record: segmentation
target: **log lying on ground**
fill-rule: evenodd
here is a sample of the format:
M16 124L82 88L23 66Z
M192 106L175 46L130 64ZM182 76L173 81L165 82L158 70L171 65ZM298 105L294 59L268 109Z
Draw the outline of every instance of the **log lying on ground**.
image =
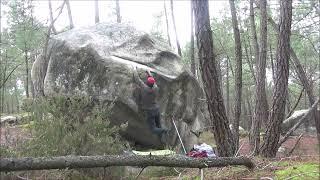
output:
M127 155L107 155L105 156L62 156L58 157L20 158L0 158L0 171L12 171L33 170L56 169L60 169L91 168L99 167L122 166L137 166L141 167L154 166L178 167L193 168L199 168L222 167L232 165L243 165L251 169L255 166L249 158L243 157L237 157L233 158L229 157L209 158L192 158L180 155L164 156L149 156Z

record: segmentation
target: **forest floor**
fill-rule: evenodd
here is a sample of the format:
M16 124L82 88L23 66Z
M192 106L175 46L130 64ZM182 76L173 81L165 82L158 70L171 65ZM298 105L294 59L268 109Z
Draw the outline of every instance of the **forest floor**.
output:
M320 173L319 161L320 163L319 154L320 149L315 135L306 134L297 142L298 136L291 136L282 146L281 151L277 153L277 157L272 159L266 159L258 157L252 158L256 166L254 170L251 171L244 167L239 166L235 167L228 167L204 169L204 179L241 179L245 180L254 179L320 179L319 171ZM179 176L182 179L199 179L199 171L196 169L175 169L174 171L171 169L166 169L171 172L164 173L163 169L158 171L154 168L150 167L145 170L139 177L139 179L178 179ZM6 147L12 149L17 148L20 142L30 139L30 132L21 127L13 127L7 126L0 128L1 132L0 147ZM249 155L249 146L247 137L242 137L240 140L240 155ZM212 134L208 133L202 138L202 142L205 142L210 145L212 140ZM179 174L175 171L181 172Z

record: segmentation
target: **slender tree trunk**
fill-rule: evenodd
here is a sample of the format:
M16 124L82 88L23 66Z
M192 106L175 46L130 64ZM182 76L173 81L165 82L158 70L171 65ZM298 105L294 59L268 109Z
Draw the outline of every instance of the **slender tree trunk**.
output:
M313 90L312 83L310 83L307 77L306 73L303 68L300 62L300 61L292 47L290 47L290 59L294 67L300 81L303 85L308 96L310 107L315 103L315 97L313 93ZM319 112L318 114L316 110L314 110L312 115L313 115L317 131L318 140L320 143L320 117ZM280 33L279 31L279 27L272 18L273 17L269 16L268 19L269 22L278 35L278 37Z
M305 72L302 67L298 58L291 46L290 50L291 60L292 60L297 74L307 93L309 101L310 106L312 106L315 102L315 97L313 93L313 88L312 84L308 79ZM318 140L320 143L320 117L318 112L317 114L317 109L314 109L312 115L314 119L317 131Z
M3 83L4 79L2 78L3 70L3 64L2 59L3 61L2 54L2 0L0 0L0 50L1 48L0 53L0 84L1 86ZM3 100L1 91L2 89L2 87L0 86L0 117L3 111L2 112L2 108ZM1 128L0 129L0 134L1 132ZM0 126L1 127L1 124Z
M117 23L121 23L121 19L120 8L119 0L116 0L116 11L117 19Z
M15 98L17 105L16 106L18 114L20 110L19 101L18 94L18 90L17 85L15 80L14 86L14 90Z
M198 52L200 64L200 68L204 86L211 122L212 129L217 146L219 156L232 156L235 152L235 147L233 137L230 129L229 128L229 123L226 114L225 107L223 101L216 63L213 48L212 33L210 24L209 15L208 0L196 1L198 0L193 0L194 13L195 17L195 32L197 40Z
M28 57L28 53L26 47L27 49L26 45L26 41L25 43L25 49L24 56L25 60L26 76L25 88L26 92L26 97L28 98L30 97L29 92L29 66Z
M71 8L69 0L65 0L67 8L69 20L69 25L70 29L73 29L74 27L73 18L72 17Z
M231 60L229 56L227 56L227 59L229 64L229 68L231 72L232 77L236 76L235 75L235 73L232 66Z
M226 102L227 116L229 120L231 116L230 115L230 84L229 79L230 81L229 76L229 61L227 58L226 65L226 72L227 70L226 75Z
M171 44L171 40L169 30L169 25L167 12L165 0L164 1L164 10L166 22L166 28L168 41L170 48L172 45Z
M252 56L251 52L249 55L248 50L248 48L245 40L244 39L244 44L246 56L247 64L249 65L250 71L252 75L254 82L256 82L256 78L255 73L253 67L252 60Z
M286 101L288 90L289 62L290 54L290 37L291 31L292 9L292 0L288 0L284 1L280 1L280 17L279 36L278 40L276 58L277 56L276 67L276 80L272 100L272 108L270 112L269 118L269 122L263 144L261 148L261 152L262 156L267 157L275 157L278 149L280 135L281 129L281 124L285 117L285 109Z
M235 104L234 109L235 115L233 124L234 126L234 131L235 143L236 149L238 149L239 143L239 125L241 113L241 105L242 85L242 55L241 42L239 29L238 24L236 9L235 7L234 0L229 0L232 18L233 29L234 33L235 45L235 56L236 60L235 79L235 85L236 83L235 92Z
M58 15L54 18L53 22L51 22L49 27L48 28L46 35L45 44L44 44L42 52L43 52L43 59L44 59L42 63L43 63L42 68L39 69L41 75L44 75L47 70L47 65L49 61L48 56L47 58L48 45L51 34L51 32L53 24L58 18L61 14L67 1L65 0L64 0L62 4L59 8L59 10ZM41 79L36 86L40 89L41 93L42 94L38 96L45 96L43 89L44 89L44 76L40 77L40 79Z
M173 26L175 34L177 47L178 52L179 56L183 56L182 55L180 44L178 38L176 27L174 12L173 5L173 0L170 0L171 7L171 11Z
M4 68L2 69L1 80L2 78L1 85L0 93L1 99L0 105L1 110L0 114L4 112L4 105L5 97L4 99L5 95L6 81L6 76L7 76L6 74L8 63L7 50L4 50L5 56L4 60L1 55L1 68ZM4 61L6 62L3 62Z
M289 113L291 108L290 95L289 88L288 90L286 102L286 113L284 114L288 114Z
M273 61L272 47L271 42L269 46L270 58L272 73L272 78L274 83L276 79L275 78L276 76L275 75L274 60Z
M31 71L29 74L30 87L32 98L35 98L35 91L33 83L31 77ZM33 64L35 60L35 54L32 54L30 58L31 62L31 64Z
M248 110L250 117L250 121L249 130L250 130L253 118L252 108L251 103L251 98L249 95L246 97L248 106ZM250 90L248 89L249 94L250 92Z
M50 19L50 23L54 22L53 21L53 17L52 6L51 0L48 0L49 10ZM57 32L53 24L52 29L53 33L56 34L57 34Z
M230 79L232 79L232 77L235 77L235 72L234 72L230 57L227 54L228 69L229 69L228 73L229 71L229 82L228 80L229 85L228 83L229 88L228 86L229 91L229 95L227 97L229 98L229 117L231 117L227 119L230 119L232 116L233 118L233 115L234 113L232 108L231 108L233 105L232 101L230 100ZM231 75L230 73L231 71Z
M100 19L99 21L99 4L98 0L95 0L95 23L99 23Z
M190 14L191 12L191 34L190 39L191 37L190 44L190 53L191 67L191 71L195 77L196 75L195 59L194 50L194 17L192 1L190 1L191 3L190 8L191 6Z
M248 120L249 118L248 113L246 105L246 101L244 99L242 102L243 116L242 122L244 122L242 124L243 128L248 129L251 127L247 126L249 124L246 122L250 121Z
M253 68L255 64L256 66L255 59L253 59L254 54L253 56L252 46L250 42L250 40L248 40L248 44L249 48L248 47L250 58L250 65L251 67L249 68L252 68L252 72L254 73L254 77L255 81L253 82L256 82L256 78L254 68Z
M251 149L255 154L259 154L260 138L260 134L261 122L266 122L268 119L268 105L265 86L266 76L266 67L267 45L267 8L266 10L267 4L266 0L260 0L260 5L261 9L260 14L261 14L260 23L260 50L258 54L257 68L256 75L256 80L255 103L255 109L254 116L250 132L250 143Z
M15 110L14 109L13 96L11 95L7 97L10 98L10 104L9 102L10 105L10 111L8 111L12 114L13 114ZM7 100L9 101L9 99Z
M6 113L10 114L10 106L9 99L10 101L10 96L7 96L6 99Z
M246 97L247 104L249 116L250 117L249 119L248 126L249 131L250 130L253 118L252 108L250 99L251 99L249 94L250 92L249 88L248 91L248 95Z
M250 0L250 19L252 39L252 44L254 48L254 53L255 51L254 58L255 60L254 64L257 64L258 59L259 55L259 48L257 38L256 27L255 23L254 10L253 6L254 2L254 0Z

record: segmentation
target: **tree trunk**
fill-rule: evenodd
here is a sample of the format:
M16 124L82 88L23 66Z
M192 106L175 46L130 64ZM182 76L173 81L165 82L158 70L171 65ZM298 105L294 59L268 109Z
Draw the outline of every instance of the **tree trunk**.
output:
M13 95L10 95L11 105L11 112L13 115L16 111L14 107L15 104L14 101Z
M48 0L49 10L50 19L50 23L54 22L53 21L53 17L52 6L51 0ZM52 29L53 33L56 34L57 34L57 32L53 24Z
M291 59L295 68L295 70L301 82L307 93L309 101L310 106L312 106L315 102L315 97L313 93L313 89L312 84L308 79L305 72L302 67L298 58L291 46L290 51L290 53ZM320 143L320 117L316 110L317 109L315 109L312 114L314 119L317 131L318 140Z
M46 35L45 43L43 47L43 61L40 63L43 63L39 71L40 71L40 80L38 82L37 87L38 85L40 92L41 90L41 96L44 96L44 80L48 65L49 61L48 56L47 58L48 44L50 39L52 27L55 22L61 14L67 1L68 0L65 0L59 8L59 10L58 14L51 23L49 27L48 28Z
M174 12L173 5L173 0L170 0L171 7L171 11L173 26L175 34L177 47L178 52L179 56L183 56L182 55L180 44L178 38L176 27Z
M253 115L252 110L250 98L251 100L251 98L249 94L250 92L249 88L248 91L247 89L248 93L246 97L247 104L249 116L250 118L249 119L248 126L248 130L250 130L252 122L253 117L252 113Z
M244 157L228 158L229 157L221 158L192 158L184 156L177 155L173 156L155 156L121 155L106 155L104 156L62 156L58 157L22 158L2 158L0 162L0 171L13 171L32 170L55 169L67 169L90 168L102 167L119 166L137 166L141 167L154 166L178 167L199 168L222 167L232 165L243 165L251 169L255 166L249 158Z
M248 122L247 124L249 118L247 109L246 105L246 101L244 99L242 102L243 115L242 122L242 127L246 129L246 130L250 128L250 127L247 126Z
M29 94L29 68L28 57L28 53L26 49L25 50L24 54L25 58L24 56L25 60L26 75L25 88L26 92L26 96L28 99L30 95ZM27 48L26 45L26 41L25 44L25 48Z
M165 0L164 1L164 10L166 22L166 28L168 41L170 48L172 45L171 44L171 40L169 30L169 25L167 12Z
M72 16L70 4L69 0L65 0L67 8L69 20L69 25L70 29L73 29L74 27L73 19Z
M288 88L287 98L286 101L287 101L286 104L286 110L285 114L288 114L290 111L291 107L290 96L290 92Z
M287 0L285 1L280 1L280 18L279 35L277 47L276 60L276 77L275 85L273 93L272 102L272 107L270 112L268 124L266 133L263 144L261 148L261 152L262 156L267 157L275 157L278 149L278 144L280 136L281 128L281 124L285 117L285 109L288 86L289 67L290 49L291 19L292 21L292 0Z
M226 72L227 70L226 75L226 102L227 106L226 104L227 113L227 117L229 120L231 116L230 115L230 84L229 79L230 81L229 76L229 61L227 58L226 65Z
M95 23L99 23L100 19L99 21L99 4L98 0L95 0Z
M0 87L1 89L0 93L1 99L0 105L1 111L0 113L2 114L4 111L5 92L6 86L7 77L6 73L8 66L8 61L7 50L4 50L5 56L4 61L6 62L3 62L3 59L1 55L1 59L2 61L1 64L1 68L3 68L2 70L1 79L2 79L1 83L2 83Z
M254 5L254 0L250 0L250 19L252 39L252 44L254 48L254 53L255 51L254 57L255 61L254 64L257 64L258 59L259 55L259 48L257 38L256 27L255 23L254 10L253 3Z
M191 37L190 44L190 53L191 67L191 71L196 78L196 71L195 62L194 47L194 17L192 1L191 2L191 13L190 11L191 15L191 34L190 39Z
M201 73L204 85L204 89L206 96L207 103L210 116L212 129L217 147L219 156L231 156L235 153L235 149L233 137L231 131L229 127L229 123L226 115L225 108L223 101L216 63L215 56L213 51L213 47L212 34L209 17L208 0L199 1L193 0L194 13L195 19L195 32L197 40L198 52Z
M233 124L234 128L234 132L235 142L236 149L238 149L239 143L239 125L241 113L241 108L242 78L242 54L241 43L240 34L239 30L237 17L236 10L234 2L234 0L229 0L232 18L233 29L234 33L235 45L235 57L236 61L235 78L235 104L234 109L235 115Z
M300 81L303 85L308 96L310 107L314 104L315 100L315 97L313 93L313 88L310 83L304 70L295 52L291 46L290 48L290 54L291 58L290 59L294 67ZM313 113L313 115L317 131L318 140L320 143L320 117L318 113L314 110ZM279 27L272 18L270 15L268 18L268 22L270 23L274 30L277 33L278 37L280 33L279 31Z
M10 96L6 96L6 113L10 114L10 101L9 103L10 99Z
M256 82L255 72L254 71L252 61L252 56L251 52L249 55L248 50L248 48L245 40L244 39L244 44L246 56L247 64L249 65L250 71L252 75L254 82Z
M29 74L30 87L32 98L35 98L35 92L33 83L31 77L31 71ZM32 65L34 63L36 58L35 54L32 54L30 58L31 62Z
M117 23L121 23L121 19L120 8L119 0L116 0L116 11L117 19Z
M20 108L19 103L18 92L17 83L15 80L14 86L14 90L15 98L17 105L16 104L17 111L19 114Z
M3 66L4 68L3 64L2 59L3 61L2 54L2 12L1 14L2 10L2 0L0 0L0 50L1 48L0 53L0 114L4 113L3 112L2 110L3 105L2 101L3 103L2 89L2 84L4 84L3 73L4 73L3 70ZM1 132L1 127L0 129L0 134Z
M250 132L250 137L249 135L251 149L254 154L259 154L260 139L260 135L261 121L267 123L268 117L268 105L265 86L266 76L266 66L267 44L267 10L266 8L267 4L266 0L260 0L260 5L261 9L260 14L261 14L260 23L260 50L258 54L258 60L256 66L257 67L256 74L256 82L254 115ZM252 7L253 2L250 2Z
M272 51L272 47L271 42L269 46L270 58L272 73L272 78L274 83L276 79L275 77L277 76L275 76L274 63Z

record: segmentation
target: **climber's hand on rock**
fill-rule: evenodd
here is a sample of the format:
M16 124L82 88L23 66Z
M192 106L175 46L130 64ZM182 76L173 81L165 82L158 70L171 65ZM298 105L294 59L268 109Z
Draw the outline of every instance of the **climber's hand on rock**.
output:
M137 67L133 65L131 65L133 70L136 71L137 71Z
M152 76L151 72L148 70L146 70L146 73L148 77Z

